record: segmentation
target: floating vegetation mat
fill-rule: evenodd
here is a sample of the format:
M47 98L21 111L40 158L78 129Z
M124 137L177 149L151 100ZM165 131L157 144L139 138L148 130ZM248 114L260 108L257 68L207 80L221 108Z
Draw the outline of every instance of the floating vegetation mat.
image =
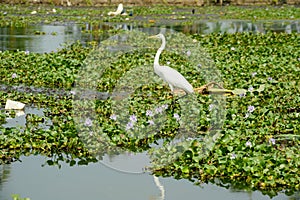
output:
M47 164L60 166L60 162L82 165L101 160L104 154L114 155L122 151L141 152L147 151L151 160L151 165L147 168L157 175L188 179L198 184L205 182L215 182L220 185L231 183L232 187L252 190L258 189L272 196L283 191L289 195L300 189L299 129L300 81L300 34L278 34L274 33L260 34L243 33L235 34L217 34L184 36L183 34L166 34L168 47L161 55L160 63L174 68L181 72L195 88L200 87L211 81L216 81L229 90L239 89L245 93L229 96L197 93L192 96L172 99L169 87L157 78L153 72L153 58L161 41L150 41L146 34L133 32L129 34L121 33L99 45L83 46L78 42L67 46L56 52L41 54L19 51L0 51L0 82L3 86L0 92L1 109L0 114L0 155L1 163L8 163L18 160L21 155L40 154L50 157ZM26 113L26 125L22 128L5 126L7 119L16 117L16 111L3 109L7 99L19 101L29 106L42 110L42 115ZM108 94L107 98L97 98L98 92ZM136 83L141 83L132 94L130 88ZM183 133L184 143L178 140L179 133ZM97 93L82 93L81 89L93 91ZM119 45L113 42L122 43L121 48L113 49ZM113 93L125 91L123 95ZM121 38L128 35L132 38ZM159 148L152 147L159 144Z

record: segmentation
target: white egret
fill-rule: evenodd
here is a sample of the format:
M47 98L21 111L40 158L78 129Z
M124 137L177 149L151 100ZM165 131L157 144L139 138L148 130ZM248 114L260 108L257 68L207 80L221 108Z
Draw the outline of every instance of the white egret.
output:
M166 82L168 83L173 94L174 92L174 88L178 88L184 90L186 94L190 94L194 92L192 85L186 80L184 76L174 69L168 66L160 66L159 62L159 58L161 53L164 49L166 44L165 36L161 33L153 36L148 37L151 38L157 38L162 40L162 43L155 56L154 63L154 72L161 78Z
M121 14L123 10L123 5L121 2L118 6L117 10L114 12L110 11L108 14L109 16L113 16Z

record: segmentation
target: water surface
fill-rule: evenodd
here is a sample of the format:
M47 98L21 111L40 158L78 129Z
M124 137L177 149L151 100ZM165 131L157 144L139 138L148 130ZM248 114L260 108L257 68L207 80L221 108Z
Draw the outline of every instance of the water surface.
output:
M149 33L156 29L158 30L162 27L188 34L199 34L222 33L235 33L242 32L265 33L269 31L277 32L294 33L292 32L300 33L300 20L284 20L262 21L236 20L220 20L216 21L202 20L200 21L196 21L191 24L184 24L172 21L163 21L159 23L145 26L143 23L138 24L114 23L88 24L77 24L73 23L46 25L42 24L38 25L30 25L23 27L0 27L0 50L17 50L41 53L54 51L63 48L63 44L69 44L80 40L84 44L90 41L98 41L99 43L103 40L107 38L107 31L111 29L116 29L129 30L138 29L146 32L151 30ZM93 34L93 31L100 32L104 33L100 35Z
M28 197L32 200L54 200L52 199L63 200L101 199L110 200L147 200L183 200L207 199L216 200L260 200L271 199L267 196L262 194L258 191L236 191L233 189L228 189L210 184L203 184L201 187L192 185L192 183L186 180L176 180L172 178L158 178L159 183L155 183L153 176L147 173L135 174L129 173L125 173L112 169L101 163L95 163L84 166L78 166L70 167L66 164L62 163L61 170L54 166L48 166L40 167L45 163L47 159L41 156L21 157L22 162L16 162L9 165L0 166L0 199L5 200L11 200L11 194L18 193L22 197ZM293 198L281 194L272 199L277 200L288 200Z

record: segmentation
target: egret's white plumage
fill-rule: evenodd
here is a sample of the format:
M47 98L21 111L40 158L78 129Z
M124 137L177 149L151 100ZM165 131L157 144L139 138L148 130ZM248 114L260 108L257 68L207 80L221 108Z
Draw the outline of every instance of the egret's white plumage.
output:
M160 66L159 63L159 58L161 53L164 49L166 44L166 41L164 35L160 33L160 34L152 36L149 37L154 38L158 38L162 40L162 42L161 46L158 50L155 56L154 63L154 72L161 78L168 83L170 88L173 94L174 88L178 88L183 90L187 93L186 94L194 93L192 85L186 80L184 76L174 69L168 66Z
M118 6L117 10L114 12L110 11L108 14L109 16L113 16L121 14L121 13L123 10L123 5L121 2Z

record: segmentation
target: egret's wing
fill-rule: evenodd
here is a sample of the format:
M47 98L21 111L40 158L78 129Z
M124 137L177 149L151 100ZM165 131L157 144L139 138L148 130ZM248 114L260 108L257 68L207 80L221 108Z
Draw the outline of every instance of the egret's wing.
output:
M170 67L166 66L160 66L155 69L155 73L160 76L163 80L172 85L175 87L179 88L191 93L193 92L193 88L189 82L185 79L185 77L176 70Z
M123 4L119 4L116 12L114 13L117 15L121 14L121 13L123 10Z
M109 12L108 13L109 16L116 15L122 14L121 13L123 10L123 4L119 4L117 10L114 12L111 11Z

